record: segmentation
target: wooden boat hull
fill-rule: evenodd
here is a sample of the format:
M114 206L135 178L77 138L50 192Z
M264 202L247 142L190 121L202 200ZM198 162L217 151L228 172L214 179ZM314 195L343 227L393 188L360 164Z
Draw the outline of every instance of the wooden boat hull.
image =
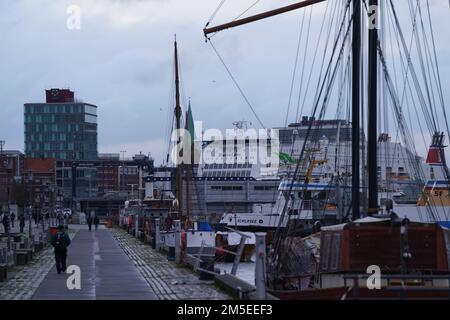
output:
M405 290L392 290L385 288L378 290L370 290L367 288L358 288L357 290L341 287L339 288L315 289L300 291L277 291L279 290L268 291L269 293L282 300L353 300L357 299L362 300L450 300L450 289L446 290L435 290L431 289L427 290L423 288L409 288Z

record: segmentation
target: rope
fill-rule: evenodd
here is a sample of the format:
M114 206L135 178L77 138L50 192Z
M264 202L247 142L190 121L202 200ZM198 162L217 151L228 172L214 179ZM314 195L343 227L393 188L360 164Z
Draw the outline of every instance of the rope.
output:
M233 20L234 21L235 21L241 17L255 6L262 0L256 0L255 2L242 13Z
M293 71L288 102L286 116L284 124L285 128L287 125L290 110L292 95L293 93L296 74L298 63L300 47L302 38L304 21L305 15L305 11L303 11L303 15L301 21L300 29L297 46L296 52L296 56Z
M219 11L226 1L227 0L221 0L221 1L218 6L215 10L211 16L208 20L208 22L207 22L205 27L209 26L209 25L216 16Z
M214 51L225 68L232 81L233 81L236 87L239 91L241 95L259 123L264 130L266 128L258 115L247 97L229 68L222 57L213 44L210 38L209 42Z

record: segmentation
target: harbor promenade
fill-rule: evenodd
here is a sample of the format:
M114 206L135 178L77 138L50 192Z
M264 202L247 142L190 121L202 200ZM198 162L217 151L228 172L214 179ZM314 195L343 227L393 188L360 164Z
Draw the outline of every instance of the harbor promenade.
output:
M58 274L54 265L32 297L36 300L106 300L110 299L143 300L153 300L157 298L151 289L122 250L113 239L110 231L102 227L97 231L89 231L86 226L77 226L79 229L73 239L68 251L67 266L75 265L81 269L81 289L69 289L66 282L71 274Z
M37 254L31 263L14 269L6 281L0 283L0 300L20 300L24 299L43 300L168 300L229 299L230 297L215 287L213 281L202 281L188 269L177 266L164 255L157 252L122 230L116 229L110 229L100 226L98 231L89 231L85 225L70 225L69 232L72 242L68 250L67 266L79 266L81 273L81 289L68 289L67 282L71 274L57 274L54 260L53 249L50 245Z

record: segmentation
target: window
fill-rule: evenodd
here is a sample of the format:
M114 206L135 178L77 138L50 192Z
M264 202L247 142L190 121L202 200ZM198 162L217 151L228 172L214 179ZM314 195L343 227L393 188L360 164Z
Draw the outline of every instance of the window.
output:
M277 189L277 187L275 186L254 186L254 190L257 191L268 191Z
M97 117L95 116L86 114L85 117L85 122L89 123L93 123L96 124L97 122Z
M92 115L97 115L97 108L93 106L85 105L85 113L88 113Z

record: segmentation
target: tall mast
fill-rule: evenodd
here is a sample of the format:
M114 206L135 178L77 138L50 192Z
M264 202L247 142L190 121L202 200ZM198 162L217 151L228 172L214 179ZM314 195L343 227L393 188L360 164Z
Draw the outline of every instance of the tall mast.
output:
M175 37L174 47L175 69L175 89L176 87L175 96L176 101L175 112L176 119L177 139L177 145L179 146L181 142L181 110L180 101L179 78L179 71L178 54L176 36ZM182 214L182 165L180 162L179 155L177 152L177 179L178 197L179 219Z
M190 216L190 188L191 170L192 162L188 162L186 165L186 221L189 222ZM187 132L189 130L188 125L188 120L187 122L188 117L188 113L187 111L185 117L186 121L185 128ZM187 144L191 149L191 143L190 139ZM189 104L190 106L190 102L189 100Z
M369 61L368 72L369 79L368 83L369 87L368 98L368 144L367 149L368 187L368 215L376 214L378 211L378 183L377 179L378 175L377 156L377 83L378 79L377 72L378 62L377 58L378 50L378 25L374 26L369 26L369 36L368 57ZM378 7L378 0L370 0L369 5L373 8ZM376 25L380 17L376 16ZM379 10L374 14L380 14Z
M361 0L353 0L353 11L352 54L352 216L353 220L360 218L360 111L361 95L360 91L361 87L361 5Z
M352 218L357 220L360 216L360 143L361 91L361 0L353 0L353 33L352 54L353 58L352 73L352 156L353 163L352 168ZM372 195L372 204L369 198L369 208L377 208L377 180L376 149L377 145L376 128L376 95L377 65L376 48L378 36L377 30L370 30L369 66L370 74L369 84L371 84L369 99L369 138L368 142L369 146L368 155L369 160L368 167L376 169L369 171L369 196ZM326 0L305 0L294 4L227 23L217 26L208 28L208 24L204 30L205 36L217 32L274 16L325 1ZM370 5L378 5L378 0L370 0Z

